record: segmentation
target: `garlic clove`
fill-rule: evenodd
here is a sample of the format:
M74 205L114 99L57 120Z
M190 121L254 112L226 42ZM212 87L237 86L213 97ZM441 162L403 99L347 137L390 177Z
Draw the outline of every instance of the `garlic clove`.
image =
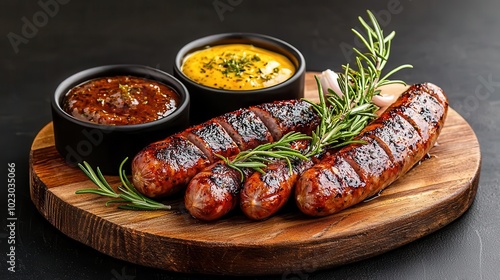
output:
M383 108L386 107L390 106L391 104L395 102L396 98L396 96L390 95L386 96L378 95L374 95L372 99L373 103L379 107Z
M320 80L321 85L325 94L329 91L326 90L331 89L342 98L343 94L338 84L338 74L333 71L329 69L327 69L321 73Z

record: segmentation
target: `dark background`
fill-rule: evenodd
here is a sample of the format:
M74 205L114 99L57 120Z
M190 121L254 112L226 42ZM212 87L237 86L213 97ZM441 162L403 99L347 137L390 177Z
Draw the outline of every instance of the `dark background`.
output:
M199 37L220 32L240 31L261 33L281 38L298 48L306 58L308 71L339 70L341 64L353 58L342 47L356 45L350 29L359 26L356 16L366 17L366 9L374 11L387 32L393 30L397 32L389 67L405 63L413 64L415 69L399 73L397 77L412 83L429 81L441 86L447 93L452 107L468 121L478 136L482 154L482 168L479 188L474 204L462 217L438 231L403 247L373 258L330 270L314 271L298 271L294 274L267 276L262 279L500 279L500 253L499 160L500 78L500 0L432 0L334 1L194 0L172 1L99 1L65 0L52 15L41 16L42 7L38 1L1 1L0 8L0 53L1 57L0 94L1 155L0 170L0 224L0 279L206 279L212 277L174 273L143 267L108 257L63 235L43 218L34 207L29 197L28 162L30 146L37 132L51 120L49 97L64 78L85 68L114 63L135 63L155 67L171 73L175 53L184 44ZM8 231L6 227L7 197L7 163L16 163L17 273L8 273L6 261ZM24 18L32 23L37 20L39 27L30 33L17 46L11 42L14 34L22 37ZM46 3L55 1L41 0Z

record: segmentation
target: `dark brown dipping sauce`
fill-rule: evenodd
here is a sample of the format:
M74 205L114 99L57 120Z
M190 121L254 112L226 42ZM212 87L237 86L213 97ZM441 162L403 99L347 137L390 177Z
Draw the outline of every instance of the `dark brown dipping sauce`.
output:
M161 83L143 78L128 76L114 76L112 77L106 77L90 80L71 89L65 96L62 103L63 110L78 119L99 124L112 125L128 125L145 123L157 120L166 117L176 110L180 99L177 93L169 87Z

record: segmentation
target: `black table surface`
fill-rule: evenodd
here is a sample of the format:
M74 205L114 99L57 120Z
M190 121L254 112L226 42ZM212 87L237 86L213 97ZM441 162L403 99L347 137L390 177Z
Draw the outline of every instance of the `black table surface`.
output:
M413 64L414 69L398 73L397 77L411 83L432 82L442 87L448 95L451 107L464 117L473 128L480 142L482 157L482 167L478 193L472 206L463 216L436 232L402 247L369 259L327 270L297 269L280 275L253 277L248 279L500 279L500 206L499 136L500 102L500 0L434 0L336 1L250 1L246 0L118 1L44 0L36 1L4 1L0 3L1 25L0 123L1 127L0 210L1 223L0 238L0 279L217 279L221 277L177 273L148 268L112 258L67 237L46 221L38 212L30 200L28 162L30 146L38 131L50 121L50 95L62 80L75 72L98 65L129 63L151 66L171 73L175 52L189 41L209 34L237 31L267 34L288 41L305 55L308 71L335 70L353 58L349 48L358 44L350 28L360 26L356 16L365 16L368 9L376 13L385 31L396 30L389 67L404 63ZM15 212L17 219L15 231L15 272L9 272L10 233L7 216L7 190L8 164L15 164Z

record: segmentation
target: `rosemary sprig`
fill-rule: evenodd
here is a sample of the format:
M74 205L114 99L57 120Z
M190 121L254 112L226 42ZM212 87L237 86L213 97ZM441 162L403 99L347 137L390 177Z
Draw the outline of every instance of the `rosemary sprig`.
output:
M367 34L367 39L359 32L352 28L353 33L359 37L368 50L364 53L355 48L357 70L352 69L348 64L342 66L344 72L339 74L337 81L341 92L335 92L331 89L327 89L329 93L325 96L320 81L315 76L318 87L319 105L307 100L320 117L320 123L315 132L312 133L311 144L304 154L297 151L291 153L289 145L262 145L251 151L242 152L243 156L239 155L231 160L221 157L229 166L239 170L243 174L240 168L245 167L253 168L261 173L267 162L273 159L282 159L287 161L291 170L291 158L308 159L321 153L327 149L339 147L359 141L352 139L372 120L378 116L374 113L379 109L372 101L374 95L380 94L379 88L384 85L399 83L406 84L399 80L392 81L387 79L396 72L405 68L413 68L408 63L395 68L383 76L381 75L390 55L391 42L395 35L394 30L386 37L372 12L367 11L370 20L371 26L360 17L358 17ZM295 140L291 137L308 137L300 134L286 134L278 143L289 143ZM263 156L265 150L268 153Z
M123 166L128 158L125 158L120 165L119 170L119 175L122 185L118 187L119 193L116 192L109 184L100 171L99 167L97 167L97 174L88 163L84 161L83 164L77 164L80 168L98 188L96 189L84 189L74 192L78 194L90 193L105 196L114 198L106 202L106 206L113 203L123 203L117 208L132 210L170 210L171 206L163 204L148 198L138 192L127 178L125 170L123 170Z
M114 198L118 198L119 196L114 190L108 183L100 171L99 167L97 167L97 175L92 168L88 163L84 161L83 164L77 164L80 168L99 189L84 189L76 191L77 194L91 193L103 196L113 197Z
M282 137L279 141L260 145L253 149L241 152L231 160L218 154L217 156L223 160L230 167L239 171L243 181L244 177L243 168L252 168L259 172L264 173L263 168L267 167L266 163L274 159L282 159L286 161L290 170L292 169L291 159L296 158L304 160L309 159L299 151L291 148L290 143L295 141L311 139L311 137L299 132L289 132Z
M332 89L328 89L327 102L325 100L320 82L316 76L320 100L319 104L310 103L322 118L321 122L313 136L311 147L308 156L313 156L319 154L327 147L334 148L346 145L357 141L351 140L372 120L377 117L375 113L379 108L371 101L374 95L380 94L379 88L384 85L404 82L398 80L394 81L388 80L391 75L404 68L413 68L408 64L402 65L392 70L381 78L381 74L386 64L390 54L391 42L395 35L394 31L385 37L374 15L368 10L369 17L373 28L360 17L359 18L362 25L366 30L368 38L364 38L362 34L354 29L352 30L366 46L367 52L363 53L354 47L354 52L358 54L356 60L357 72L348 65L343 65L344 73L339 73L338 82L341 93L335 93Z
M385 66L390 55L391 45L392 40L395 36L395 30L385 37L383 31L377 21L375 16L369 11L367 11L372 27L360 17L357 17L367 33L367 39L359 32L354 29L352 31L363 43L367 49L367 52L363 53L356 48L352 49L358 56L356 60L359 71L349 71L349 77L355 85L354 90L370 99L374 95L380 93L375 90L382 86L390 84L407 84L403 81L399 80L389 80L388 78L398 71L407 68L412 68L412 65L406 64L397 67L389 71L388 73L381 77L381 71ZM348 69L348 66L343 67Z
M309 158L321 154L328 148L335 148L361 141L352 140L366 125L366 124L377 116L374 112L379 108L370 102L364 103L359 102L355 106L351 108L353 102L349 99L350 95L346 94L340 96L331 92L328 95L328 100L326 101L324 96L322 87L318 77L315 77L317 83L320 100L319 104L308 101L322 119L315 132L312 133L312 140L306 155Z

